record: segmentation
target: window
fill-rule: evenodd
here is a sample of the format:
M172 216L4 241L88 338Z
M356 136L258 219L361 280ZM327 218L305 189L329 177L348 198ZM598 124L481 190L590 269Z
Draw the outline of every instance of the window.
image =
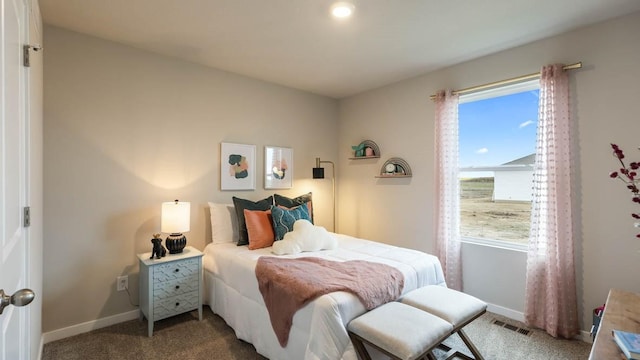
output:
M459 113L460 219L460 232L463 240L516 248L525 248L529 238L532 192L533 168L535 153L539 92L539 80L527 82L460 96Z

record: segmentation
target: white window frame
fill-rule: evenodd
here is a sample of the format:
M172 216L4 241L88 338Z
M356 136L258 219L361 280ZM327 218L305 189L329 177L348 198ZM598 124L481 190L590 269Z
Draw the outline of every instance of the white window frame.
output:
M536 79L527 81L493 88L476 92L465 94L459 96L459 104L460 104L482 100L528 91L540 89L540 84L539 79ZM528 244L521 244L502 240L461 236L461 242L465 243L517 251L523 252L527 252ZM461 171L469 171L473 168L460 168Z
M539 79L535 79L519 83L507 85L489 89L461 95L459 97L459 104L503 96L526 91L536 90L540 88L540 83Z

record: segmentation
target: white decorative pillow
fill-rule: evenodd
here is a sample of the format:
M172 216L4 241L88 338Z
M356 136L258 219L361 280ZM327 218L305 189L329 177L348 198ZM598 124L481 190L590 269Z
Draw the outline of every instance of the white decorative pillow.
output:
M223 243L238 242L238 222L234 204L221 204L209 202L212 237L212 243L216 244Z
M272 253L278 255L293 254L297 254L301 252L334 249L338 247L338 240L323 227L319 226L314 226L309 220L303 219L295 221L293 225L293 231L287 232L282 240L275 241L272 246Z

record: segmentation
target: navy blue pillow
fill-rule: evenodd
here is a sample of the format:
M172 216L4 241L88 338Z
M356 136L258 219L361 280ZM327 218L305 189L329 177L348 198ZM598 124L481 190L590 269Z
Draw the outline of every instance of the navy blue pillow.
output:
M248 232L244 215L244 209L251 210L258 210L265 211L270 209L273 204L273 196L269 196L268 198L255 202L250 200L243 199L235 197L232 197L238 221L238 234L239 236L237 245L240 246L249 244L249 239Z
M286 233L293 230L293 226L296 220L304 219L310 221L309 212L306 204L304 204L292 209L286 209L275 206L271 206L271 212L275 236L275 241L282 240Z

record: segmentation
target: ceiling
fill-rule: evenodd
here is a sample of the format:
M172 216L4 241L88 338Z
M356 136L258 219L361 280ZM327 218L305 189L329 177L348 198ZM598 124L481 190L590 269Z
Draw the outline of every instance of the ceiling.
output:
M351 19L339 21L328 16L332 0L39 0L44 22L56 26L129 45L138 48L270 82L335 98L342 98L458 63L604 20L640 10L640 0L630 0L353 0L357 10Z

